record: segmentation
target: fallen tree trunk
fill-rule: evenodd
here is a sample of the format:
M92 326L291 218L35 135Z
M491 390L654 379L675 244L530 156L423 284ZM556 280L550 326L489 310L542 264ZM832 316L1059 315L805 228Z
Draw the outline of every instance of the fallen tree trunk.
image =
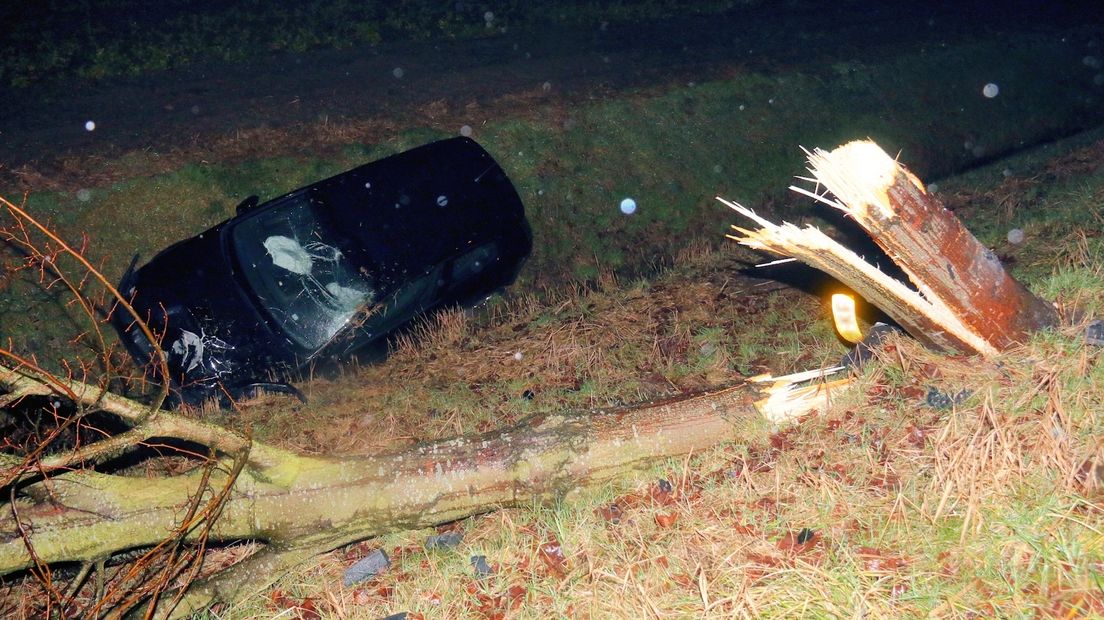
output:
M733 226L741 235L732 237L743 244L801 260L835 277L890 316L916 339L938 349L990 355L1026 340L1030 333L1055 324L1058 317L1053 305L1037 297L1008 274L994 253L978 241L952 213L927 191L921 181L871 141L857 141L828 152L817 149L808 156L813 179L837 197L836 201L794 186L790 188L815 198L853 218L906 274L916 290L882 272L814 227L798 228L789 224L775 225L740 205L719 199L763 227L754 231Z
M537 416L515 427L476 436L437 441L392 454L354 458L325 458L299 455L268 446L221 437L222 453L213 469L198 468L183 476L136 479L84 469L59 473L23 488L12 509L18 518L0 524L0 574L61 562L93 562L126 550L156 545L181 530L181 512L208 488L230 490L206 529L191 524L182 540L189 543L204 535L208 541L259 540L268 544L263 551L207 581L192 584L173 614L181 615L264 588L290 566L316 554L385 532L425 527L509 506L526 505L587 486L602 484L657 459L702 451L722 442L751 438L765 428L755 402L772 400L775 407L797 414L826 404L827 392L814 387L795 393L789 389L794 381L766 378L695 396L611 409ZM0 384L25 395L67 393L105 404L115 415L134 420L148 411L143 405L112 396L105 399L98 388L68 381L62 390L0 366ZM210 426L160 411L138 425L155 424L158 436L209 437Z

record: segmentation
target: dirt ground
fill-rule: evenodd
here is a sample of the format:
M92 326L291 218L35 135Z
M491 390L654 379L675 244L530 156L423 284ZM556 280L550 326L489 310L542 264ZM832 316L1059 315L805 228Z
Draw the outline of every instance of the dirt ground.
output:
M919 45L943 46L984 33L1002 32L1013 46L1019 34L1059 29L1100 19L1089 3L965 3L950 1L921 3L905 8L861 2L820 3L790 0L713 16L687 16L650 23L603 23L504 33L478 40L416 42L341 50L320 50L301 54L273 53L243 64L198 65L137 77L40 85L8 93L0 120L0 187L34 189L86 186L97 163L137 150L164 155L166 167L195 160L221 161L299 152L314 132L342 138L331 126L372 120L381 128L420 126L435 109L467 110L473 123L521 112L537 98L572 102L614 96L626 90L700 81L749 70L762 71L828 61L856 61L893 53L894 48ZM288 140L257 139L257 127L285 133Z

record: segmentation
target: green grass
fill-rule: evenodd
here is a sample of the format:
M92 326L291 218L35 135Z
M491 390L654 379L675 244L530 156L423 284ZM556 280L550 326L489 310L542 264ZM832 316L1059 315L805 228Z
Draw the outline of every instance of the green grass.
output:
M1078 325L1038 334L1028 345L991 361L935 354L906 339L894 340L828 412L786 430L757 426L758 440L660 464L612 487L586 490L550 504L497 512L459 524L466 538L455 550L425 552L420 547L428 531L400 532L364 544L391 552L393 567L371 582L345 589L336 585L348 561L335 553L277 585L297 600L327 601L329 613L365 619L405 610L429 617L481 618L497 609L513 617L638 617L652 613L712 618L741 616L866 617L1098 617L1103 614L1104 516L1100 482L1084 475L1083 463L1104 458L1098 439L1104 431L1104 350L1085 346ZM781 292L701 306L720 289L735 257L725 252L698 251L658 277L621 284L608 277L601 288L554 300L502 307L483 325L453 316L404 344L385 366L359 369L355 384L402 383L403 402L385 400L371 417L389 422L397 436L429 438L498 425L525 413L621 402L640 389L645 397L703 383L720 384L710 360L725 359L724 373L746 374L748 341L775 356L772 371L814 366L839 354L819 299ZM1025 262L1018 272L1037 292L1058 292L1064 314L1100 310L1104 254L1091 248L1074 261L1052 253L1048 272ZM1079 191L1061 192L1061 182L1046 183L1039 208L1065 211L1038 241L1055 244L1071 236L1093 235L1104 177L1093 172L1068 179ZM224 611L228 618L265 617L281 609L258 596ZM950 393L969 388L973 394L949 410L925 405L925 393L933 386ZM565 550L563 575L551 570L537 549L552 540ZM483 581L472 576L472 555L485 555L497 572ZM456 415L427 421L414 403L427 402ZM620 524L606 521L600 510L617 500L625 503ZM795 548L785 540L806 527L816 533L810 546ZM974 177L973 192L993 192L1003 177ZM649 500L660 477L676 489L666 501ZM994 217L994 204L976 208L967 225ZM1009 162L1034 178L1049 163ZM1104 141L1073 153L1093 162L1104 147ZM343 414L322 412L312 423L334 427ZM322 391L346 394L357 388L339 380ZM949 180L959 200L969 201L964 180ZM535 397L518 407L518 391L531 387ZM650 368L658 371L665 384L645 380ZM243 423L268 414L245 409ZM523 363L508 363L513 351L525 351ZM383 435L364 420L363 436ZM571 378L562 388L555 383L565 371ZM666 335L681 339L659 347Z
M1046 333L993 362L934 354L907 340L894 341L832 410L782 433L758 422L757 441L661 464L615 486L581 492L549 505L501 511L461 523L466 539L455 551L421 551L426 531L399 532L323 558L277 585L297 601L310 596L333 617L374 618L405 610L431 617L485 617L488 605L517 617L638 617L652 609L674 616L1065 617L1080 604L1087 616L1104 616L1100 577L1104 559L1102 494L1082 465L1103 458L1104 362L1101 349L1085 347L1077 326ZM822 300L793 290L762 294L732 275L752 258L730 246L693 238L718 239L730 217L710 200L716 192L755 206L773 199L800 166L795 144L830 146L870 127L914 169L939 170L971 156L939 154L980 126L992 127L992 145L1015 140L1032 110L990 110L981 102L919 134L903 128L930 127L930 104L969 86L970 79L934 85L933 76L958 60L946 55L934 70L907 56L868 69L872 84L886 85L898 74L924 75L926 98L918 100L852 79L842 91L812 71L742 78L594 104L575 111L571 128L507 118L487 125L477 137L505 164L529 208L539 246L513 297L474 317L444 313L399 343L387 364L332 368L305 385L311 407L273 396L255 399L236 413L196 413L269 441L313 452L377 452L419 441L494 428L536 413L623 403L722 385L754 372L785 372L830 364L845 350L832 333ZM1100 237L1104 150L1098 133L1085 141L1000 162L961 178L940 180L939 196L1011 263L1014 274L1072 316L1104 313L1104 251ZM71 193L33 192L28 204L71 235L88 230L117 274L133 249L149 252L226 217L240 198L255 192L266 198L377 156L447 134L442 128L421 128L378 145L345 145L334 155L194 166L94 189L87 204ZM0 297L4 336L30 335L64 305L19 293ZM392 552L394 567L367 585L342 589L340 572L369 547ZM220 618L270 617L283 611L264 593L217 612ZM951 410L932 409L923 402L928 388L973 393ZM565 550L564 575L551 571L536 548L555 539ZM609 523L596 511L627 494L636 496L620 524ZM498 568L493 578L477 582L468 563L478 553ZM817 533L813 546L794 550L779 542L805 527ZM645 498L660 477L677 488L667 504ZM971 53L991 64L1021 52L978 47ZM634 195L642 208L630 219L615 211L621 196ZM1025 229L1026 243L1013 246L1002 240L1013 225ZM874 117L891 103L889 92L898 115L887 123ZM118 226L139 217L158 226ZM656 273L639 267L653 262L671 266ZM783 212L807 218L794 204L782 204ZM62 350L46 341L28 350Z
M170 0L153 6L133 0L112 0L98 3L48 1L0 10L7 32L0 46L0 83L17 87L43 82L57 82L75 77L94 79L144 73L211 61L242 62L276 51L301 52L313 49L338 49L389 42L438 38L469 38L491 36L509 28L524 28L551 23L588 23L659 18L688 12L713 13L748 4L753 0L717 0L690 2L683 0L650 0L646 2L605 3L564 0L534 4L512 0L484 0L480 2L447 2L420 0L401 2L307 0L289 4L243 0L217 4ZM488 11L494 15L490 26L484 19Z

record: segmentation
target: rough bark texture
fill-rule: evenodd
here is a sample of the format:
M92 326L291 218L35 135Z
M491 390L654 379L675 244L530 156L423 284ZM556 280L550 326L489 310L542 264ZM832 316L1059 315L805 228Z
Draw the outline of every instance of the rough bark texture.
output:
M813 227L801 229L788 224L777 226L732 203L726 203L763 226L755 232L739 228L741 243L799 259L832 275L892 317L914 337L936 348L991 355L1025 340L1031 332L1056 324L1057 315L1053 305L1033 295L1006 271L994 253L979 242L906 168L891 158L871 141L852 142L828 153L818 149L809 155L813 179L827 188L838 200L816 197L852 217L908 276L918 293L881 272Z
M185 475L163 478L130 478L88 470L61 471L23 488L13 506L26 537L21 536L13 518L0 521L0 576L35 565L27 546L32 546L39 563L95 561L120 551L154 545L179 531L181 515L201 487L209 494L231 484L231 493L205 534L211 541L254 539L268 543L266 550L206 583L195 583L174 613L178 615L201 609L215 600L229 600L267 586L289 566L319 552L386 532L433 525L508 506L525 505L590 485L600 485L656 459L701 451L722 442L750 437L766 427L754 404L772 390L754 382L700 395L622 408L537 416L516 427L481 435L434 442L391 454L346 459L303 456L254 443L248 455L224 453L207 479L199 469ZM170 430L178 420L185 435L191 422L160 411L153 416L160 430ZM8 378L7 385L27 385L26 377L0 367L0 379ZM233 479L233 456L246 463ZM125 409L128 400L112 397L110 406ZM91 386L77 387L72 392L98 394ZM134 411L143 412L141 404L131 403Z

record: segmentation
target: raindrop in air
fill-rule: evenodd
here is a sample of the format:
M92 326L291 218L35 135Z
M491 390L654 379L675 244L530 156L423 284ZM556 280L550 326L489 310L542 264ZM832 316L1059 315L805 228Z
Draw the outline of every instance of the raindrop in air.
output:
M1014 228L1009 230L1007 234L1007 239L1009 243L1015 244L1019 244L1023 242L1025 238L1024 230L1018 228Z
M402 78L404 75L404 71L401 67L397 67L393 69L392 74L395 78Z
M486 11L483 16L484 20L488 26L494 21L495 16L492 11Z
M521 351L517 351L513 354L513 358L517 361L521 361L524 357L522 352Z
M552 87L551 83L546 81L542 86L542 88L545 92L549 92L550 91Z
M620 209L623 214L630 215L634 213L637 207L635 200L629 197L625 197L620 203Z
M200 112L200 108L198 105L195 105L191 106L190 111L193 115L198 115Z
M469 137L472 135L473 131L471 126L467 125L463 125L460 129L460 133L462 136Z
M983 96L987 98L995 98L999 93L999 86L994 83L988 83L983 87L982 92Z
M371 184L370 182L366 182L364 186L366 189L370 189L371 188Z
M436 200L437 206L443 207L448 204L448 198L444 195L439 195Z
M95 122L91 120L89 120L85 122L84 127L86 130L90 132L95 130L96 126Z
M76 193L76 198L81 202L89 202L91 198L91 194L90 190L86 189L79 189Z

